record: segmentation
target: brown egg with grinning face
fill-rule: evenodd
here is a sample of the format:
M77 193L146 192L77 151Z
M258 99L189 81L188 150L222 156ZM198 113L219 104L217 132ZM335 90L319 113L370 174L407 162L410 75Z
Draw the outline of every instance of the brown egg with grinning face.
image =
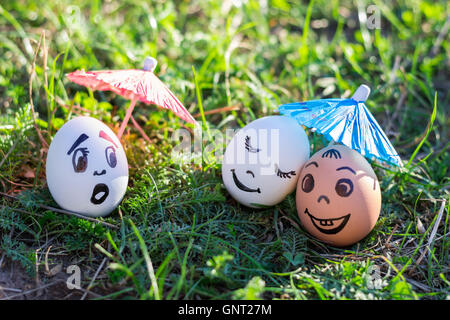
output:
M356 243L368 235L375 225L379 216L381 208L381 194L378 180L372 168L362 155L356 151L342 145L332 145L319 151L310 158L302 169L298 182L296 196L297 210L302 224L307 231L315 237L325 242L338 247L346 246Z

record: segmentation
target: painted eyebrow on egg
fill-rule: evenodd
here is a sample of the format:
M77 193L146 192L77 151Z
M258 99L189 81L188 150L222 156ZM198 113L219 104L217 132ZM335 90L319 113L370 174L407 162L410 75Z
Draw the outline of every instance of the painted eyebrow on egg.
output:
M102 130L100 130L99 135L99 137L104 139L110 142L117 148L118 148L116 144L109 135L108 135Z
M70 155L73 151L76 148L83 142L89 138L86 134L82 133L77 139L71 147L67 153L67 155Z
M317 162L313 161L311 162L305 166L305 168L311 165L315 165L317 168L318 166Z
M355 176L356 174L356 172L351 168L347 166L345 166L343 167L337 168L336 171L344 170L348 170L354 174Z
M333 159L331 158L335 157L335 159L340 159L342 158L340 152L336 149L329 149L322 154L322 158L329 157L327 158Z

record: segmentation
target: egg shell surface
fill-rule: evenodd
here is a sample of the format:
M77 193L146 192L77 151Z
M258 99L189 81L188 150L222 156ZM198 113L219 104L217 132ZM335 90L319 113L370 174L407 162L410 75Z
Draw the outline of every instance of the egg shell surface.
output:
M372 168L365 158L356 151L342 145L333 145L320 150L311 157L302 169L298 182L296 194L296 204L299 217L304 228L315 237L334 246L340 247L351 245L366 237L376 224L381 210L381 193L378 179Z
M119 205L126 191L128 180L128 165L126 155L120 141L111 129L102 122L94 118L84 116L71 119L60 128L55 135L49 147L46 164L46 176L48 187L54 199L61 208L88 216L96 217L108 215Z
M257 208L272 206L282 201L290 193L294 191L300 171L304 163L308 160L310 152L309 142L305 131L294 119L284 116L268 116L253 121L238 131L231 140L226 149L222 164L222 176L225 187L233 198L245 206Z

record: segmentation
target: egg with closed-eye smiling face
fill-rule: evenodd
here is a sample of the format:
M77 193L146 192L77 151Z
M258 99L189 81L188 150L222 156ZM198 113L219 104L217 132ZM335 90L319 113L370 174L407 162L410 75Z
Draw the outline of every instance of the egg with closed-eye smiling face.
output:
M60 128L55 135L49 147L46 164L46 174L48 187L55 201L64 209L88 216L105 216L115 209L121 201L126 191L128 180L128 165L126 156L123 148L115 134L103 123L96 119L88 117L78 117L69 121Z
M295 189L300 170L309 157L309 142L304 130L294 119L284 116L269 116L253 121L238 131L227 146L222 163L222 176L225 187L234 199L248 207L258 207L271 206L280 202Z
M321 240L335 246L347 246L355 243L367 236L376 224L381 208L381 193L378 180L371 166L358 152L342 145L333 145L319 151L311 157L302 169L298 182L296 197L298 214L302 224L309 233Z

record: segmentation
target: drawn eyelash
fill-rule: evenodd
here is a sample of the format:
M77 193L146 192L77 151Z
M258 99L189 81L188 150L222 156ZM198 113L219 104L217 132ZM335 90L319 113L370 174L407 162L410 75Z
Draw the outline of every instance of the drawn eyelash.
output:
M248 136L246 136L245 141L245 149L250 152L255 153L259 152L260 150L260 149L252 147L250 141L250 137Z
M275 168L276 168L276 173L278 177L283 178L287 178L291 179L292 178L291 175L294 176L296 175L296 172L294 171L284 172L279 169L277 165Z
M89 150L85 147L81 148L78 149L82 152L83 156L87 156L89 154Z

